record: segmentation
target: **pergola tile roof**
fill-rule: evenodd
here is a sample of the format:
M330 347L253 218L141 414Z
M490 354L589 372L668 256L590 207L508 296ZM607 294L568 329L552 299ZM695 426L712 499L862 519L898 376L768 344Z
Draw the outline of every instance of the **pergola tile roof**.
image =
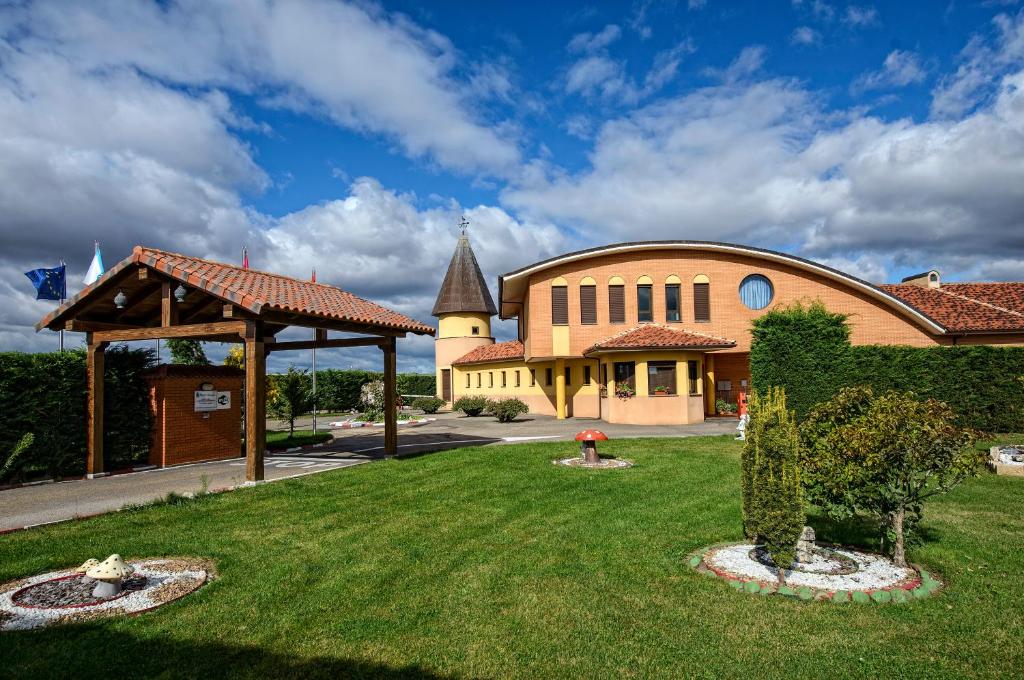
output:
M722 349L736 346L735 341L693 331L674 328L655 323L646 323L600 341L584 351L584 355L605 351L655 349Z
M523 344L517 340L503 342L480 346L472 350L458 359L452 362L453 365L460 365L521 360L525 357Z
M1003 283L959 283L943 284L938 289L911 284L892 284L880 286L883 290L903 300L942 324L951 333L1024 331L1024 283L1018 282Z
M235 304L255 314L268 309L416 333L434 335L433 327L333 286L289 277L141 246L136 246L130 256L110 269L96 282L85 288L38 324L37 328L47 327L95 290L133 264L144 265L191 286Z

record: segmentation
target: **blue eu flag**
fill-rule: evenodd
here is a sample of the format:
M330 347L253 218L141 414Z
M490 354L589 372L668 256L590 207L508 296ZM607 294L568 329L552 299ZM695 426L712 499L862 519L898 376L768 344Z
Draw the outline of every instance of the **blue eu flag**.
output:
M61 264L58 268L40 268L25 273L34 286L37 292L36 300L62 300L66 298L66 290L65 265Z

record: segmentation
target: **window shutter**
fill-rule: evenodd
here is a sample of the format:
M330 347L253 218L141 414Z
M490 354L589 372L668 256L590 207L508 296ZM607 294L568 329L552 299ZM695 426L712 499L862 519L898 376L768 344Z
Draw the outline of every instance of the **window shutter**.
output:
M710 284L706 283L694 283L694 315L695 321L710 321L710 311L709 288Z
M588 325L592 325L597 323L596 298L596 286L592 285L585 285L580 287L581 324Z
M568 325L568 311L567 286L555 286L551 288L552 294L552 324L557 325Z
M609 319L611 323L625 323L625 306L624 285L609 285Z

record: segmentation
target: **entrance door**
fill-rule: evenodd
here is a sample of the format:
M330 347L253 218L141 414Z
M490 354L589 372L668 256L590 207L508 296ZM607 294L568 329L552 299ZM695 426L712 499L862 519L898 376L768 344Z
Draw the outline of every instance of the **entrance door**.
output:
M451 369L442 369L441 373L442 381L442 397L445 402L452 402L452 382Z

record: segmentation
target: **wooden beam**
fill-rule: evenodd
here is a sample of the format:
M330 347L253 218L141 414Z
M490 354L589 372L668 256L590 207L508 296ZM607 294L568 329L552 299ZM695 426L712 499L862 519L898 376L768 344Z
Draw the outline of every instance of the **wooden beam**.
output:
M165 280L161 285L161 326L165 328L178 325L179 319L179 315L178 302L175 298L171 282Z
M179 314L179 323L184 324L194 323L197 318L205 313L212 311L220 302L219 298L211 297L193 307L187 314L183 315Z
M397 454L397 410L396 343L394 338L389 338L381 345L384 355L384 418L385 426L384 449L385 455L393 456Z
M97 341L108 342L116 342L138 340L149 340L175 338L202 338L216 336L231 336L243 334L246 330L246 322L240 321L223 321L217 322L174 326L168 327L150 327L119 330L113 330L94 333L94 337Z
M117 330L132 329L137 327L132 325L95 321L73 319L65 321L64 330L75 332L87 332Z
M250 483L264 480L264 455L266 443L266 364L264 344L260 338L258 324L253 323L253 337L245 338L246 404L246 478Z
M267 345L267 352L273 352L291 350L301 350L356 347L369 346L380 346L394 338L368 337L366 338L350 338L326 340L277 342Z
M106 342L98 341L91 334L87 339L87 381L88 385L87 418L87 462L86 471L89 478L102 475L104 471L104 451L103 444L104 422L104 379Z

